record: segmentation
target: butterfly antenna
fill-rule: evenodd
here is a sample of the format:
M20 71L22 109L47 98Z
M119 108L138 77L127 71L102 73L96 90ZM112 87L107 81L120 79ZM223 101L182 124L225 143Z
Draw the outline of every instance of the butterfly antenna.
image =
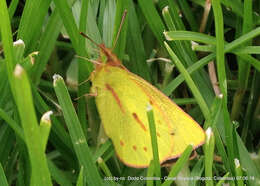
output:
M75 55L75 57L82 59L83 59L97 65L98 65L102 64L98 61L90 59L86 57Z
M85 83L89 81L90 80L90 76L89 78L78 84L78 86L80 86Z
M99 48L100 48L100 45L97 43L84 33L82 32L80 32L81 35L86 38L94 44Z
M90 94L85 94L76 98L73 99L76 101L82 98L83 97L94 97L98 95L95 93L88 93Z
M113 51L116 45L119 38L119 36L123 26L127 12L127 10L124 10L123 14L119 28L118 32L117 33L116 37L112 50Z

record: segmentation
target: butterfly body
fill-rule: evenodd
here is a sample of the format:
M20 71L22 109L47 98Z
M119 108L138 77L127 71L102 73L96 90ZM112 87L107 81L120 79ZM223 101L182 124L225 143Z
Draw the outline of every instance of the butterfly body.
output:
M95 100L102 123L106 134L112 141L119 159L128 166L140 168L149 166L150 161L153 159L151 140L146 110L149 103L153 107L156 126L156 130L159 155L159 159L161 163L169 159L178 157L185 149L188 144L193 144L195 148L204 143L205 139L205 133L195 121L160 91L142 78L128 71L111 51L103 46L101 46L101 51L105 56L107 61L96 65L96 69L92 72L91 77L92 83L91 92L96 94Z

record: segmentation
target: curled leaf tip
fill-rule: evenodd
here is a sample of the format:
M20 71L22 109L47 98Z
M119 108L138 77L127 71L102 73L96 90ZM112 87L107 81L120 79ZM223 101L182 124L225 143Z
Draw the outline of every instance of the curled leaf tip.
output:
M168 32L164 31L163 33L166 39L166 40L171 41L172 39L173 38L169 37Z
M236 168L240 167L240 163L238 159L236 158L235 157L234 161Z
M20 39L16 41L12 44L15 46L20 45L25 45L23 40Z
M162 13L168 12L169 10L169 6L165 6L162 11Z
M146 111L151 111L152 110L152 106L149 104L148 104L146 109L148 110Z
M21 76L21 75L23 72L24 71L21 65L19 64L17 64L14 71L14 75L17 77Z
M212 128L210 126L206 131L207 140L208 142L212 134Z
M60 79L64 79L58 74L54 74L53 77L53 79L54 83L53 81L54 85L56 85L56 81Z
M98 157L97 161L100 165L103 161L104 160L100 157Z
M218 97L222 99L223 98L223 94L219 94Z
M44 113L41 119L42 121L46 123L50 123L50 117L53 113L53 111L49 111L45 113Z
M191 41L192 50L195 50L195 47L199 45L197 42Z

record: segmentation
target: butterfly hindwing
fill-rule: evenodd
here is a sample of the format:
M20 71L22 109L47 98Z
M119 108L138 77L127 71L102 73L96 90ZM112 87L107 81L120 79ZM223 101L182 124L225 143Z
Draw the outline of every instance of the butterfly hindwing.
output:
M150 99L156 100L157 105L159 105L160 109L164 111L169 118L173 129L172 129L171 133L173 134L173 150L171 154L171 158L175 158L179 156L185 149L191 143L194 147L194 149L203 144L205 140L205 133L203 129L199 125L196 121L195 121L179 107L172 101L160 91L138 76L131 73L130 77L137 85L141 87L146 94L152 98Z

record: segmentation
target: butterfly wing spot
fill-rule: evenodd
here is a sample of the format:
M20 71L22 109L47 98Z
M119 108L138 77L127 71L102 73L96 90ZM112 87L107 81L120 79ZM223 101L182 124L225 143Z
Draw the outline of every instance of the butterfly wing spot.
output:
M160 133L157 132L156 135L157 133L157 137L160 137Z
M137 148L136 145L133 145L133 148L136 152Z
M123 146L124 146L124 143L121 139L120 141L120 145Z
M147 151L147 147L145 147L143 148L146 153Z
M155 123L162 124L160 120L156 120L158 121Z
M147 130L145 126L142 121L141 121L136 113L132 113L133 118L134 118L144 131L148 131Z
M110 85L106 83L105 85L107 90L109 90L112 94L116 101L120 109L123 113L125 113L124 109L120 100L118 96L114 90Z
M149 100L150 105L153 105L154 104L152 100Z

